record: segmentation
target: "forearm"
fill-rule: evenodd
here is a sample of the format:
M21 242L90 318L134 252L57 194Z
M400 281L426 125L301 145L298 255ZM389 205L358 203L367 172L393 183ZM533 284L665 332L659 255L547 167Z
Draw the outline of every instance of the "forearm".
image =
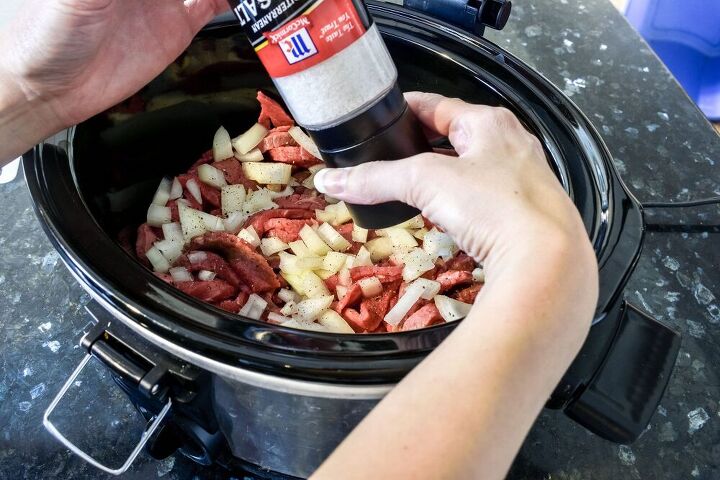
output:
M318 471L317 478L409 478L417 479L460 478L502 479L541 408L580 347L587 331L596 297L596 288L577 288L597 281L587 278L571 278L575 269L565 267L569 265L551 260L552 254L540 256L536 253L530 256L517 256L515 265L500 269L483 291L471 313L448 339L394 389L358 427ZM558 253L575 261L572 249ZM591 263L587 275L594 276ZM587 260L587 251L580 253Z

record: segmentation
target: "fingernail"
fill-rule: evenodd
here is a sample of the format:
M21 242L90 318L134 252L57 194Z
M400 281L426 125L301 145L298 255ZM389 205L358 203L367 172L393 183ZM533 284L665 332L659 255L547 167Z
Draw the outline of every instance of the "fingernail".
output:
M321 170L315 175L314 180L315 187L319 192L330 195L336 195L341 194L345 191L345 187L348 174L347 169L326 169Z

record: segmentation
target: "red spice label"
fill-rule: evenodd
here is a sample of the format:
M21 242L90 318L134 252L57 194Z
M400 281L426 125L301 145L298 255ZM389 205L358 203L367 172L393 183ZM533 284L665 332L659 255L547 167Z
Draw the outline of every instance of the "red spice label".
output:
M299 15L274 29L263 33L264 41L256 47L256 51L264 66L272 77L280 77L290 75L306 69L323 61L346 48L365 33L365 29L352 0L319 0Z

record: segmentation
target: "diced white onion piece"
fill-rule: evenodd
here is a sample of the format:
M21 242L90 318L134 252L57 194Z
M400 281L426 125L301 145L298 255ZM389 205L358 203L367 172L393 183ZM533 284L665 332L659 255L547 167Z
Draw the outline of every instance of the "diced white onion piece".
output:
M324 257L323 261L322 268L327 271L332 272L333 274L338 272L345 264L347 257L345 254L336 252L330 252Z
M408 286L404 294L400 297L395 305L386 315L384 319L386 322L392 325L398 325L408 312L422 296L424 292L422 285L412 283Z
M300 257L296 260L295 264L298 268L304 270L309 271L321 269L323 265L323 258L319 257Z
M328 217L332 216L332 220L328 220L328 222L335 226L339 226L352 220L349 210L344 202L340 201L339 203L333 204L327 206L324 211Z
M245 241L252 246L256 248L261 244L261 239L252 225L240 231L237 236L241 239Z
M371 266L373 265L370 252L364 246L359 249L357 254L353 263L353 267L366 266Z
M238 153L242 155L246 154L256 147L264 138L267 134L268 130L262 125L256 122L252 127L242 134L231 141L233 147Z
M295 302L299 300L299 295L298 295L294 292L291 290L283 288L279 290L277 294L280 299L284 302Z
M163 236L165 240L167 240L175 242L179 242L180 246L184 241L184 239L181 225L177 221L172 223L167 223L162 225Z
M291 242L288 244L291 250L296 256L301 257L308 257L317 256L309 250L305 243L301 240Z
M422 278L418 278L412 283L422 286L423 290L422 298L426 300L431 300L439 293L441 286L439 282L432 280Z
M344 333L353 334L354 330L350 326L340 314L333 310L326 310L318 319L318 323L323 326L328 330L334 333Z
M160 250L153 246L146 252L146 256L150 262L155 272L164 273L168 272L170 265L166 258L163 255Z
M223 219L223 223L225 231L229 232L234 234L238 232L247 219L247 216L244 212L238 211L230 213L226 219Z
M227 130L221 126L215 133L213 141L213 155L215 161L219 161L224 160L233 156L233 151L231 138Z
M380 280L376 277L373 276L364 278L358 281L358 283L362 291L364 297L367 298L373 297L381 293L383 288Z
M423 228L425 224L422 217L419 213L418 215L402 223L395 226L394 228L412 229L413 230Z
M270 195L273 199L277 198L286 197L291 195L294 194L294 189L288 185L286 185L284 189L278 192L268 189L270 191ZM277 185L278 187L282 187L282 185ZM270 187L271 185L267 186Z
M459 320L467 316L471 309L472 305L458 301L444 295L437 295L434 299L435 304L444 320L448 322Z
M158 249L170 264L174 263L182 254L182 252L184 245L184 241L172 241L167 239L161 241L155 242L154 246Z
M288 132L292 137L300 146L311 154L318 159L322 159L319 151L317 147L308 135L307 135L298 127L294 125Z
M189 201L187 199L183 198L179 198L176 203L177 203L178 207L180 205L188 206L189 208L190 204Z
M412 248L417 246L417 241L407 230L400 228L391 228L386 230L387 235L390 239L392 243L394 248Z
M340 202L340 200L335 198L328 195L324 195L324 197L327 203L330 204L336 204Z
M221 190L227 183L223 172L215 167L209 164L203 164L198 167L198 176L201 181L206 184Z
M318 228L317 233L324 242L336 251L344 251L350 248L351 244L336 230L328 223L323 223Z
M323 280L314 273L310 271L307 271L302 274L301 278L302 286L305 296L311 298L331 295Z
M317 220L318 220L322 222L334 223L335 221L335 214L333 211L316 209L315 212Z
M341 285L337 285L336 290L338 300L340 300L347 294L348 288L348 287Z
M298 257L294 255L290 254L286 252L280 252L279 254L280 262L279 267L282 272L294 275L300 275L306 271L297 267L297 263ZM302 288L301 290L295 289L302 292Z
M308 167L308 171L312 174L316 174L317 173L321 170L327 167L324 166L326 165L319 164L317 165L315 165Z
M358 225L354 224L352 234L352 241L363 243L367 242L368 230L358 226Z
M152 205L165 206L170 198L170 192L172 185L171 180L167 178L163 178L161 181L159 186L154 195L152 202Z
M186 282L194 280L192 276L188 270L184 267L175 267L168 270L174 282Z
M351 285L352 281L351 275L349 269L345 268L344 268L339 271L338 276L338 284L343 286L348 287Z
M216 273L211 271L205 270L201 270L198 274L198 276L199 280L204 281L211 281L215 279L216 277Z
M261 241L260 247L263 254L267 257L271 256L281 251L285 250L289 248L287 244L279 239L272 237L267 238L263 238Z
M235 153L235 158L241 162L262 162L264 159L262 152L257 148L255 148L245 154Z
M485 273L483 269L479 267L475 268L472 272L473 281L478 282L485 282Z
M294 291L300 295L306 295L304 290L301 276L297 274L294 274L283 271L281 271L281 275L287 282Z
M447 260L457 253L458 249L451 237L445 233L439 231L435 228L434 228L428 232L423 239L423 248L428 254L434 258L441 257L446 260Z
M420 240L424 240L425 235L428 233L428 229L426 228L422 228L420 229L415 231L413 234L414 237Z
M281 309L280 311L282 315L290 316L296 313L297 311L297 305L296 301L288 301Z
M207 231L207 228L203 217L199 211L186 206L183 204L179 204L179 215L184 237L186 242L189 242L191 239L203 234Z
M274 312L270 312L269 314L268 312L268 321L276 324L281 325L288 322L292 322L294 320L291 318Z
M310 226L306 225L300 230L299 234L309 250L319 256L325 256L331 249L313 229Z
M245 187L240 184L235 185L227 185L221 188L221 201L222 211L225 216L233 212L239 212L243 210L243 205L246 198L246 194Z
M169 199L171 200L178 199L182 197L183 191L182 185L178 179L179 178L175 177L172 183L169 195Z
M325 280L329 278L335 274L335 272L331 272L323 269L317 269L313 272L317 275L322 279Z
M407 282L411 281L419 277L424 273L433 269L435 266L433 258L420 248L416 248L404 256L403 261L404 265L403 270L403 279Z
M244 316L251 318L255 320L259 320L267 305L267 301L262 298L256 294L252 293L249 297L247 301L243 307L239 310L239 315Z
M390 257L393 253L393 245L391 239L387 237L379 237L366 242L365 246L371 255L371 259L376 262Z
M297 304L297 312L294 316L295 320L308 322L313 321L318 318L327 310L328 310L334 299L334 296L329 295L306 299Z
M249 192L243 205L243 212L248 215L261 211L277 208L278 206L273 200L273 192L264 188L259 190Z
M289 183L292 171L292 165L288 164L271 162L244 162L242 165L245 175L249 178L261 184L280 184L285 185Z
M189 260L192 264L197 264L205 261L208 257L206 252L198 251L194 252L190 252L187 256Z
M328 330L320 324L313 322L308 322L291 319L291 320L280 325L284 327L312 331L316 331L325 332Z
M166 223L171 223L172 219L171 208L152 204L149 208L147 214L147 221L148 225L155 227L159 227Z
M224 223L222 218L203 212L198 212L200 216L203 220L208 231L212 231L216 232L221 231L225 231Z
M201 191L199 186L193 177L186 182L186 187L194 199L200 204L202 204L202 198Z

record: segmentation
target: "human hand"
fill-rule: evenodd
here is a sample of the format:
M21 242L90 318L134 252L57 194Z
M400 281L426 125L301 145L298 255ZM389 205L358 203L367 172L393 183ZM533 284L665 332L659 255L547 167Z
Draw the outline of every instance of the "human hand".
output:
M48 104L60 127L73 125L123 100L141 88L181 54L198 31L215 15L229 7L224 0L82 0L58 0L51 2L34 0L27 3L19 18L3 36L4 57L3 66L6 73L29 100L40 99Z

